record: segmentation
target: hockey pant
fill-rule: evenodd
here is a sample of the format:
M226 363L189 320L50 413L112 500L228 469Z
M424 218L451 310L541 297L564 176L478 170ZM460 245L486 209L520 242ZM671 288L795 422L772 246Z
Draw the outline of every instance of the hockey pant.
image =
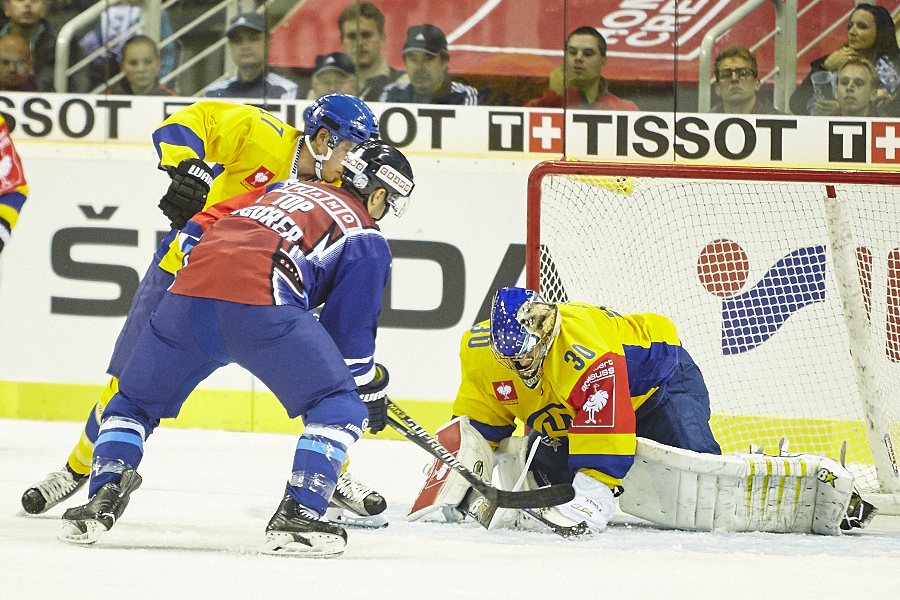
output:
M672 377L642 404L635 412L637 437L646 438L672 447L710 454L721 455L721 450L711 431L709 423L710 415L709 394L700 370L685 349L681 348L679 354L679 364ZM539 485L570 483L575 474L568 465L568 438L562 438L552 441L545 438L534 459L531 468ZM529 447L540 434L533 430L530 435Z
M106 407L94 451L89 493L91 497L107 481L118 481L123 470L138 467L143 454L143 443L163 418L176 418L189 393L204 379L221 366L234 362L249 370L275 394L291 418L301 417L306 427L297 445L287 492L300 504L324 514L345 461L347 448L362 436L367 411L356 390L354 380L334 342L312 313L290 306L254 306L167 293L144 331L139 335L133 352L122 372L118 391Z

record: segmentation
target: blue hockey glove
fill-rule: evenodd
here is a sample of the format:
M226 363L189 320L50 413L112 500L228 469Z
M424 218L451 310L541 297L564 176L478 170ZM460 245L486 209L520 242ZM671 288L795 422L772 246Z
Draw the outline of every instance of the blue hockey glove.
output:
M169 220L172 228L180 231L193 216L204 208L209 190L213 182L213 171L204 161L197 159L185 159L174 169L169 169L171 180L169 188L160 201L158 206Z
M368 409L369 417L369 429L371 433L376 434L383 430L387 424L387 396L389 380L388 371L382 364L375 363L376 374L374 379L368 383L358 388L358 393Z

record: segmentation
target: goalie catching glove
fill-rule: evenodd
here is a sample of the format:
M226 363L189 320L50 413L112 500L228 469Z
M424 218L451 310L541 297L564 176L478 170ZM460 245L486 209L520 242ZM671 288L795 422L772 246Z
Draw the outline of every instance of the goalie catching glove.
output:
M171 180L170 186L165 194L161 199L158 206L169 220L172 229L181 230L190 219L204 208L214 177L212 169L203 161L198 159L185 159L174 169L169 169Z
M615 499L612 491L608 486L583 472L579 471L575 475L573 482L576 497L569 502L556 507L564 516L576 522L583 521L592 529L601 533L605 531L609 520L614 514L616 509Z
M373 380L359 387L357 391L366 406L369 416L368 426L371 433L376 434L383 430L387 424L387 396L389 381L388 371L382 364L375 363L375 376Z

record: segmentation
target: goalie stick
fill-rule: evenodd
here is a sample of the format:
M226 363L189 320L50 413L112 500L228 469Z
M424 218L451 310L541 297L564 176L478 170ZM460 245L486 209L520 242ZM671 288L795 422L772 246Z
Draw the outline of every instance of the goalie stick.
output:
M501 508L536 508L553 506L573 500L575 493L571 484L554 485L533 490L514 492L501 490L485 482L478 476L459 462L450 452L392 401L387 398L387 407L392 414L388 414L388 424L411 441L448 466L456 471L491 503Z

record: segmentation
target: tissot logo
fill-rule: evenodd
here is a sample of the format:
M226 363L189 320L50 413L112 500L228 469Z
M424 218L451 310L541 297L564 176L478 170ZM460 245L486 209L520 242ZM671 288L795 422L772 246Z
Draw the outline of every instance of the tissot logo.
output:
M872 132L871 155L873 163L900 163L900 125L896 122L881 122L873 121L871 124Z
M862 163L866 162L866 123L857 121L849 122L831 121L829 125L828 146L828 158L830 162L857 162Z

